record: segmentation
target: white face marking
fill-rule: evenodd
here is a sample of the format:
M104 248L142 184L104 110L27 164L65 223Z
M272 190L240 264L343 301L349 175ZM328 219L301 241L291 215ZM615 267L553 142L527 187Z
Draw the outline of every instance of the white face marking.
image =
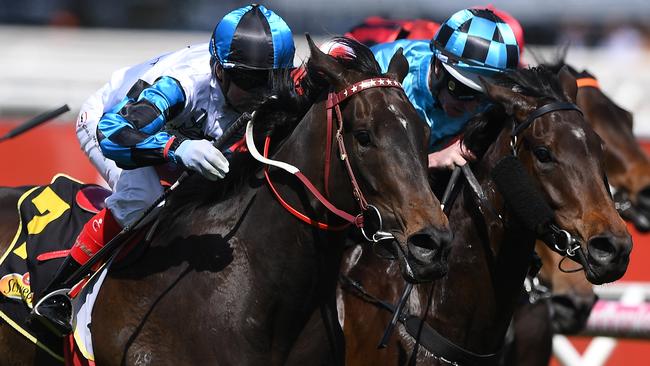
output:
M388 106L389 111L398 116L395 116L405 129L407 129L407 123L406 119L401 116L398 115L397 110L392 104Z
M586 140L586 135L584 129L583 129L580 127L575 127L571 129L571 133L579 140L584 141Z

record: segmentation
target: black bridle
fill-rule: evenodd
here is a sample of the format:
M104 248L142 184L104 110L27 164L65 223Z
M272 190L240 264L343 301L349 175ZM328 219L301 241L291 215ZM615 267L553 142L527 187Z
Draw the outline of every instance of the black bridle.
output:
M495 365L499 360L502 350L489 354L478 354L465 349L455 344L436 331L421 318L408 314L403 314L400 309L404 309L404 304L412 287L406 286L398 304L394 306L368 293L362 285L346 276L341 276L342 287L361 299L382 309L394 313L394 318L404 324L406 331L416 340L409 361L409 365L415 365L420 344L426 349L438 360L454 366L467 365L478 365L482 366ZM564 257L557 267L564 272L575 272L588 268L586 257L579 240L566 230L562 229L552 221L539 236L550 248ZM450 192L456 191L455 186L460 172L462 171L471 190L473 197L481 212L492 220L499 220L503 225L503 219L489 202L485 193L468 165L456 168L448 185L443 198L444 210L448 211L453 203L455 195ZM521 133L533 124L536 119L548 113L564 110L574 110L583 113L575 104L567 102L551 102L540 107L533 111L523 123L513 126L510 145L512 155L516 157L519 148L518 137ZM562 268L563 261L570 257L583 266L574 270L566 270ZM430 292L429 302L432 300Z
M568 273L577 272L588 268L588 265L581 241L566 230L561 228L554 222L549 223L540 237L552 250L564 257L558 264L558 269L563 272ZM518 138L520 134L533 124L536 119L548 113L564 110L574 110L583 115L583 113L579 107L573 103L567 102L551 102L536 109L527 117L525 121L513 127L511 134L511 139L510 143L512 156L518 157L518 153L519 143ZM567 258L571 258L583 267L567 270L562 265Z

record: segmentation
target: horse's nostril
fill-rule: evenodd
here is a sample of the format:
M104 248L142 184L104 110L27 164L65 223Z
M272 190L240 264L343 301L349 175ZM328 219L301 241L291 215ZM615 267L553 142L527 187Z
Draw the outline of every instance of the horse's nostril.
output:
M433 228L429 228L420 231L410 236L407 240L408 244L417 247L432 250L437 250L448 245L451 242L452 238L451 232L448 230L438 230Z
M432 250L438 249L438 245L434 239L432 235L425 233L419 233L414 235L413 235L408 238L408 244L421 248Z
M617 250L612 238L612 237L604 235L599 236L595 236L590 239L588 243L588 251L590 256L595 260L604 264L608 263L616 256Z

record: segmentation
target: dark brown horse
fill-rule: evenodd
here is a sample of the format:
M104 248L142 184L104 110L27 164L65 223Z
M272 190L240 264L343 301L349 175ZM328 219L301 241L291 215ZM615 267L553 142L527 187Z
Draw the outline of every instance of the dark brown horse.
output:
M605 160L608 179L613 188L616 201L619 202L619 210L623 218L634 223L635 227L642 232L650 231L650 160L636 139L633 132L633 117L631 113L617 105L600 89L596 80L589 72L584 71L576 76L584 82L579 89L577 102L584 110L588 121L605 142Z
M645 213L650 193L650 161L633 134L633 115L619 106L603 92L594 76L586 71L579 72L569 67L578 82L577 103L584 113L587 120L605 143L605 169L610 183L616 192L614 198L624 196L629 202L616 202L623 218L632 221L640 231L650 230L650 221L646 219ZM538 242L537 249L544 263L539 278L543 286L549 290L548 297L538 303L523 306L515 313L515 326L521 331L515 332L514 354L510 364L515 365L547 365L551 356L551 338L553 334L575 334L584 328L591 310L597 299L592 286L579 274L564 273L558 270L560 258ZM565 62L559 62L551 67L558 72L564 66Z
M451 209L450 224L455 234L449 259L449 271L447 276L431 285L417 285L409 300L409 313L424 317L427 323L448 340L467 351L483 355L496 353L501 350L506 332L521 293L521 288L530 264L536 237L531 231L527 230L504 202L491 177L491 172L500 160L514 152L554 213L554 222L578 240L584 258L585 276L593 283L611 282L621 277L626 270L632 243L624 223L618 215L605 185L602 142L577 110L552 110L546 114L536 114L542 106L576 101L576 80L566 69L559 76L543 68L516 71L501 82L504 86L485 84L488 96L500 106L485 115L466 132L466 143L483 158L473 168L494 212L486 219L491 210L483 207L479 210L467 186L459 195ZM371 364L406 364L415 340L402 327L387 350L376 350L377 339L390 314L348 293L344 298L344 330L346 334L348 364L352 365ZM349 276L361 282L368 292L382 299L395 303L402 288L398 268L370 256L368 248L364 246L362 253L345 261L350 264ZM463 364L480 364L479 358L464 352L460 358L449 360ZM514 128L520 128L531 115L536 116L515 140L510 138ZM436 360L423 350L417 357L422 364L437 364ZM505 124L503 110L508 117Z
M235 167L225 182L215 184L196 176L172 196L162 214L160 228L143 258L128 268L110 273L99 295L92 322L95 358L98 365L197 365L201 364L244 365L284 365L312 313L332 308L346 231L324 231L298 221L281 206L260 176L260 165L242 153L231 166ZM364 80L376 80L378 84L357 86L364 89L341 103L342 135L354 176L363 196L381 215L384 230L395 238L390 243L399 256L405 278L414 282L430 281L446 273L446 254L451 236L446 220L432 191L420 189L427 184L426 164L427 128L394 80L402 80L409 66L401 53L393 58L387 74L383 75L369 50L357 43L346 41L357 57L352 60L337 60L320 52L309 39L311 56L307 64L308 77L301 85L313 102L307 112L293 113L295 94L271 99L257 111L256 134L269 133L273 136L272 158L290 163L299 168L323 192L329 192L329 199L337 207L347 212L359 212L348 171L337 153L328 151L326 110L327 90L342 91ZM328 212L296 178L272 168L270 176L284 200L313 219L334 226L345 223ZM342 356L338 325L333 310L331 320L324 319L331 342L321 345L330 361ZM330 154L329 185L324 187L324 164ZM317 358L324 352L313 353L310 361L317 363L329 361ZM0 353L12 352L7 345L0 345ZM370 215L365 230L378 218Z
M585 70L580 72L569 66L570 71L577 77L579 88L576 102L584 112L588 121L605 143L605 162L607 174L619 211L624 219L632 222L638 230L643 232L650 231L650 160L634 136L633 127L633 115L614 102L600 87L597 79L589 72ZM550 67L557 72L565 63L562 58Z

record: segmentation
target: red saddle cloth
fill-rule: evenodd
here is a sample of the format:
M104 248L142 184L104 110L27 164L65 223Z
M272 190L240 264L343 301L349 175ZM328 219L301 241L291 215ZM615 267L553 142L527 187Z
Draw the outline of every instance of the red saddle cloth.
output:
M95 362L86 358L75 343L74 337L71 333L70 335L66 336L64 340L64 357L66 366L95 366Z

